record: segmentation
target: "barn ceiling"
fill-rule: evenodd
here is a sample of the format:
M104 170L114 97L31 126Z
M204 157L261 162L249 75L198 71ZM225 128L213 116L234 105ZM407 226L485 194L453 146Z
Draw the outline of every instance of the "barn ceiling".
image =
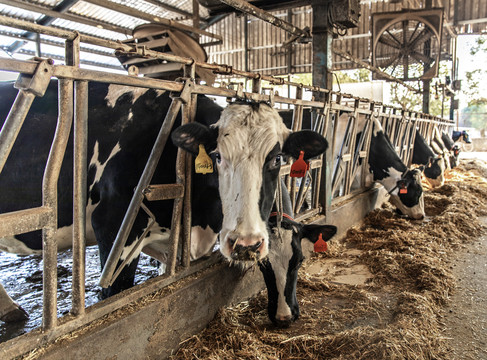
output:
M244 16L216 0L128 0L0 0L0 15L10 17L65 30L71 30L105 39L120 41L130 39L134 28L140 25L153 22L179 26L192 27L197 21L200 31L200 41L209 55L209 62L225 63L244 70L275 74L309 72L311 68L310 45L297 43L286 49L280 45L291 37L283 30L274 28L251 16ZM487 0L432 0L432 6L444 9L443 37L441 43L442 58L447 58L451 54L450 39L458 34L487 32ZM425 0L391 0L387 1L361 1L361 15L358 26L337 37L334 41L334 46L347 52L357 59L367 62L371 60L370 43L371 35L370 26L372 13L376 13L424 8ZM33 57L40 48L42 56L52 58L62 64L64 56L64 42L60 39L28 32L0 25L0 57ZM302 29L311 25L311 14L310 0L257 0L253 3ZM112 50L83 44L81 58L82 66L92 66L123 70ZM335 69L357 68L357 64L342 57L334 55ZM248 38L244 40L244 32L248 32Z

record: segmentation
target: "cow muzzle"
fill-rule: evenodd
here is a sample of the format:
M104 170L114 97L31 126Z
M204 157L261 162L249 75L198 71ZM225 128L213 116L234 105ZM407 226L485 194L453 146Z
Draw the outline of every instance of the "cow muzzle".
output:
M229 253L232 260L239 261L256 261L260 260L267 255L267 249L265 245L265 237L260 235L250 235L248 236L229 236L227 242Z

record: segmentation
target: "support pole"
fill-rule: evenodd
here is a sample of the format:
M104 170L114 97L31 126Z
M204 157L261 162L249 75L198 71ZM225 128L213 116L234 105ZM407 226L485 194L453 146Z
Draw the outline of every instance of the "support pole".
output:
M312 39L313 58L312 81L313 86L332 90L332 74L330 70L332 66L332 27L329 23L327 14L332 5L331 1L313 0L312 5L313 18ZM331 204L332 192L331 194L332 174L331 172L333 163L331 148L324 154L324 159L322 177L321 181L322 185L319 198L324 210L324 214L327 215ZM316 101L324 101L326 104L331 93L325 94L316 90L313 94ZM329 126L325 135L328 140L331 140L330 132L333 127Z
M423 85L423 93L422 112L429 115L430 107L430 87L431 79L425 79L422 81ZM424 42L424 50L423 52L425 56L430 57L431 55L431 41L430 39ZM432 9L432 0L425 0L425 9ZM429 70L429 66L425 64L424 69L424 74Z

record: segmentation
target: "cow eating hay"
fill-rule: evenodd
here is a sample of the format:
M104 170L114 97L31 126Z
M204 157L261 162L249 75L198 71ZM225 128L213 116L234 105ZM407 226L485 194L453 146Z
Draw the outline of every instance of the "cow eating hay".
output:
M331 278L312 276L301 273L298 283L298 295L302 312L295 326L288 329L276 329L266 321L265 298L263 294L244 304L222 310L218 316L203 333L194 336L185 342L173 358L178 359L206 358L233 359L240 358L257 359L337 358L358 359L372 358L377 359L406 358L425 359L438 358L451 359L451 349L438 318L455 286L449 262L454 253L481 233L482 226L476 217L487 215L487 182L480 173L465 169L473 167L468 164L463 164L449 175L446 185L425 194L425 203L432 203L426 210L426 221L418 223L395 217L390 206L373 212L366 218L364 224L349 231L341 249L335 249L324 255L315 256L305 264L304 269L317 262L324 263L329 256L342 261L345 247L357 249L358 254L353 256L353 261L367 265L374 275L373 279L364 285L358 286L337 283ZM431 217L433 208L435 217Z

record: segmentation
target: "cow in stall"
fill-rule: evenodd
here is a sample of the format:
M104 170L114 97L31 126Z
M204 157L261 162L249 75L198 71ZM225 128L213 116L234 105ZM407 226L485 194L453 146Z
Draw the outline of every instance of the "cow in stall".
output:
M455 144L455 142L447 133L443 132L441 134L441 138L446 148L449 150L450 154L449 153L450 159L450 164L451 168L453 168L457 166L459 162L460 147L459 144ZM471 142L467 133L467 139Z
M436 154L443 157L445 164L446 170L450 170L457 165L457 159L455 156L445 144L439 131L437 127L435 126L430 144L431 147Z
M452 131L452 135L451 140L452 138L453 142L457 142L461 137L463 141L468 144L472 143L472 142L469 135L467 131L463 130L464 131Z
M415 137L413 153L412 158L412 164L425 166L424 174L428 182L434 187L442 186L444 182L445 163L443 158L435 154L424 138L417 128Z
M337 228L332 225L301 224L293 220L293 213L291 200L286 188L283 183L282 187L282 209L278 212L275 204L268 221L271 239L268 256L259 262L259 267L264 277L268 296L268 314L270 319L276 326L283 327L289 326L292 322L298 319L300 312L296 294L298 271L304 259L301 242L302 239L315 243L321 239L326 242L336 234Z
M325 151L328 142L320 135L311 131L291 132L283 125L276 111L266 104L234 104L223 110L207 97L199 96L195 123L180 127L172 133L172 139L179 146L197 155L199 145L203 144L219 171L212 174L194 174L192 203L191 258L195 259L208 253L213 247L219 233L221 238L221 252L229 259L238 261L261 260L267 256L269 249L268 219L273 203L282 155L297 157L302 150L306 158L311 158ZM131 198L171 101L168 92L95 83L89 83L89 100L87 230L87 244L98 243L102 268L105 263ZM39 205L41 201L41 180L57 118L57 84L52 81L43 98L35 100L0 177L0 212L8 212ZM145 213L139 211L120 260L130 257L128 264L110 287L102 289L102 297L106 298L133 286L135 270L141 250L162 261L167 256L172 208L172 201L159 201L146 204L158 221L148 229L149 219ZM69 141L58 184L59 202L57 241L61 250L70 246L72 225L72 140ZM40 231L0 239L0 249L24 255L41 252ZM175 182L175 161L177 148L168 142L152 180L156 184ZM0 90L1 104L11 104L17 93L11 85L2 84ZM135 251L131 251L144 230L150 230ZM2 108L0 113L3 120L6 116L8 109ZM26 315L14 304L21 318ZM13 318L6 313L0 315L5 319Z
M368 160L370 171L373 175L373 180L381 183L388 192L390 196L390 201L397 209L401 214L406 215L414 219L423 219L425 215L424 208L424 197L421 179L423 167L409 170L399 157L377 118L372 116L373 126Z

